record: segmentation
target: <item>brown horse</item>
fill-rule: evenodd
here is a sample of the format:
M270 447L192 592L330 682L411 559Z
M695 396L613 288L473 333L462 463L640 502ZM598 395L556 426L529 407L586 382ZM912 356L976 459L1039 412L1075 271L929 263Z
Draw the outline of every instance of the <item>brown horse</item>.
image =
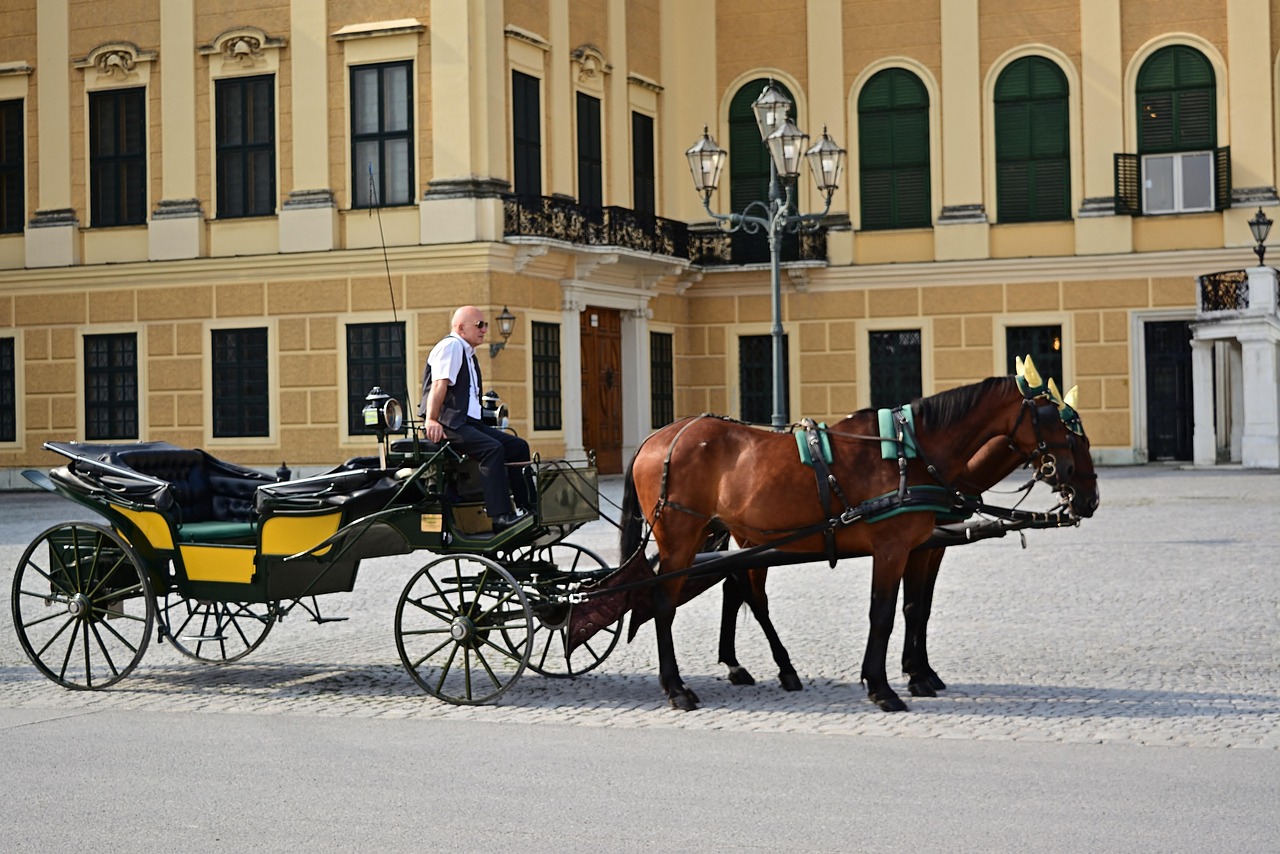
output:
M884 665L898 594L913 549L926 541L934 529L938 509L925 503L900 513L921 486L961 491L973 460L1013 455L1033 461L1078 517L1091 515L1098 502L1097 483L1078 419L1069 407L1059 412L1046 389L1004 376L921 399L915 414L914 436L920 456L903 460L882 458L874 411L857 412L828 429L832 455L830 474L844 511L830 522L818 496L814 471L799 460L793 435L768 432L722 418L701 416L676 422L651 435L633 457L625 478L621 553L642 559L643 523L648 522L658 549L660 581L653 586L651 602L659 648L660 682L674 707L693 710L700 701L680 678L670 631L677 603L683 600L684 573L711 532L726 531L742 544L760 544L821 558L829 555L826 531L830 531L837 556L873 556L870 631L861 674L870 698L888 712L907 708L888 684ZM923 654L924 625L933 577L926 561L908 580L909 630L919 635L907 645ZM1053 449L1070 450L1061 463L1046 465ZM750 585L762 598L763 582Z
M937 577L946 547L918 547L910 552L903 575L903 611L905 630L902 661L903 671L909 678L908 689L913 696L934 696L947 686L930 665L927 650L927 631ZM779 681L787 691L802 690L803 686L770 618L765 584L768 566L733 573L724 580L721 625L719 640L719 661L729 668L729 683L741 685L756 684L750 672L739 663L736 653L736 615L745 603L765 634L778 669ZM1019 438L1002 436L992 440L970 461L966 471L954 482L957 489L967 495L978 495L990 489L1016 470L1044 460L1025 450L1029 436ZM1053 464L1069 466L1065 471L1067 479L1094 480L1088 438L1082 435L1069 447L1070 457L1053 454ZM1033 481L1043 480L1043 467L1035 465ZM1073 508L1068 503L1064 523L1075 519ZM723 546L726 538L720 537L714 545ZM1023 424L1024 431L1032 430L1031 422ZM912 405L919 407L919 398Z

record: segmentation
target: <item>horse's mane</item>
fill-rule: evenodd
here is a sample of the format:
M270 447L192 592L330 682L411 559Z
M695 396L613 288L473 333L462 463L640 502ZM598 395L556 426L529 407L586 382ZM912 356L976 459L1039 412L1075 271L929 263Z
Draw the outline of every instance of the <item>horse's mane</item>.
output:
M933 429L945 429L960 422L970 414L983 398L995 392L1003 392L1015 383L1012 376L990 377L978 383L947 390L927 397L912 400L912 408L916 418L921 425L926 425Z

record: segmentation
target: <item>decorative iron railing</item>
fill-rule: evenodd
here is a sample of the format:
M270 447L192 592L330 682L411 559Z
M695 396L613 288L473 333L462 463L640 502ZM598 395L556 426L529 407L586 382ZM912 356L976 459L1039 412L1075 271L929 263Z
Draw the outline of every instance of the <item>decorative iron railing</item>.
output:
M728 233L716 230L698 231L691 230L689 235L690 261L698 266L712 266L762 264L771 262L767 235L763 233L750 233L743 231ZM809 261L825 261L827 257L827 235L825 227L812 232L784 235L781 247L781 262Z
M1198 276L1199 308L1201 313L1224 311L1241 311L1249 308L1249 286L1247 270L1232 270Z
M591 246L615 247L686 259L698 266L718 266L769 263L768 238L763 233L751 234L743 231L728 233L715 230L693 230L684 222L645 214L621 207L587 208L567 199L508 195L504 199L504 235L509 236L538 237ZM784 236L782 248L782 261L826 261L826 229L813 232Z
M506 196L504 200L504 233L508 236L533 236L586 245L616 247L680 258L688 257L688 235L685 223L614 206L599 208L583 207L572 201L548 197Z

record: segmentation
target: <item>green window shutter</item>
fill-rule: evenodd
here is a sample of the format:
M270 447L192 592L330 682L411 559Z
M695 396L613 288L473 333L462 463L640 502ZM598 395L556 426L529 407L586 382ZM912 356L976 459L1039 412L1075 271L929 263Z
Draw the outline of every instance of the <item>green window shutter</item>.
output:
M1165 153L1216 148L1216 89L1214 72L1211 64L1201 52L1185 45L1173 45L1157 51L1142 65L1136 84L1136 97L1138 108L1138 145L1140 154Z
M1052 221L1070 218L1069 124L1067 106L1068 88L1065 76L1056 64L1043 57L1031 56L1014 61L999 75L994 92L997 195L997 211L1000 222Z
M1232 184L1230 146L1215 149L1215 210L1222 211L1232 206Z
M1142 215L1142 198L1140 184L1140 162L1137 154L1115 153L1114 158L1114 176L1115 214L1120 215Z
M750 82L741 87L731 102L729 110L729 153L730 203L732 210L741 212L752 201L767 201L770 173L768 151L760 135L752 105L770 81L762 78ZM792 94L780 83L773 81L773 85L794 102ZM790 115L795 120L794 107Z
M926 227L931 224L931 197L929 179L928 92L917 77L904 69L890 68L873 75L859 94L859 149L862 226L863 230Z

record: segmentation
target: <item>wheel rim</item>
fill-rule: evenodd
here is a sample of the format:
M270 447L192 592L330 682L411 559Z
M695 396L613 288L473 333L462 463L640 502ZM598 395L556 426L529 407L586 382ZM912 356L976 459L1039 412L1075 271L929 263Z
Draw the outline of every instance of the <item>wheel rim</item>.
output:
M549 545L537 546L516 557L514 563L527 566L543 564L550 567L550 577L540 577L534 587L532 607L535 617L529 668L542 675L555 678L572 677L593 670L610 655L621 637L625 617L602 629L594 636L573 649L569 650L569 625L573 607L570 603L553 602L546 598L546 593L563 594L573 591L582 580L598 578L609 572L610 568L603 558L589 549L570 543L558 542Z
M144 655L153 628L155 611L149 577L135 551L110 529L93 523L73 523L54 526L38 536L25 551L15 571L12 589L12 614L20 643L34 665L50 680L71 689L96 689L108 687L128 675Z
M165 638L183 655L204 663L223 664L240 660L253 651L265 640L276 620L278 611L276 603L215 602L184 597L172 590L160 602L160 619Z
M400 659L412 678L427 692L450 703L466 705L486 703L496 699L518 680L529 661L534 620L525 593L506 570L492 560L472 555L445 557L425 566L412 577L402 593L396 609L395 632Z

